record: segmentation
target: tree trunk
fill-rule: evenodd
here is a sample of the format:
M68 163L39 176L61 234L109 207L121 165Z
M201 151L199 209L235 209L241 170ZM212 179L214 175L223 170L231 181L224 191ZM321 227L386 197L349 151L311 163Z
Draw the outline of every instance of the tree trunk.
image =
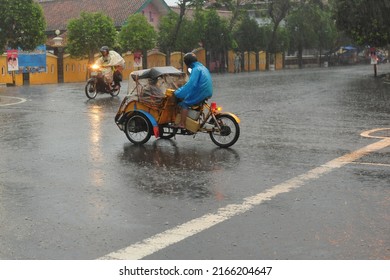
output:
M247 51L248 61L247 65L248 69L248 72L250 72L250 51Z
M303 49L301 48L299 48L298 53L298 61L299 69L302 69L303 67Z
M142 61L142 67L143 69L147 69L148 68L147 63L147 50L146 50L142 51L143 58Z
M171 59L170 61L171 55L171 51L169 50L167 50L166 55L166 66L170 66L171 64Z
M179 31L180 31L181 24L185 15L186 9L186 5L188 1L189 0L183 0L182 3L181 3L178 5L180 9L179 18L179 19L177 22L172 38L171 46L175 46Z

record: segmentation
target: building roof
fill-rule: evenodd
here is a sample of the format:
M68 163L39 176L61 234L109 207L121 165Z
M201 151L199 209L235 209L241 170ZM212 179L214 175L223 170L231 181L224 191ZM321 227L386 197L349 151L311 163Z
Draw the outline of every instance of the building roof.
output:
M226 19L230 19L232 16L232 12L230 11L224 10L220 10L220 9L216 11L218 15L222 18ZM186 17L189 19L193 19L195 15L196 10L192 8L187 7L186 9L185 16ZM175 13L180 14L180 7L176 6L170 6L170 9L175 12Z
M158 10L167 12L169 8L163 0L53 0L49 1L39 2L43 9L47 24L47 31L62 30L66 30L69 19L78 18L82 12L101 12L107 15L113 19L115 26L119 27L123 25L130 15L140 12L152 2Z

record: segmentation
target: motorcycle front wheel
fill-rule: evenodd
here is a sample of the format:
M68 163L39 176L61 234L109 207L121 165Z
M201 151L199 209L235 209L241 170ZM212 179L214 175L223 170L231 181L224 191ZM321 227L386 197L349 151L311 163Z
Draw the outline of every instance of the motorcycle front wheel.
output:
M118 96L120 92L120 87L116 90L114 90L110 92L110 95L113 97Z
M153 129L151 124L147 117L144 114L140 113L133 113L127 120L125 124L125 128L124 130L127 137L132 143L137 144L143 144L147 142L150 138L152 134Z
M97 86L95 81L93 80L89 80L86 85L85 88L85 92L86 96L90 99L94 99L97 95Z
M235 144L239 137L240 133L240 129L239 125L236 120L232 116L228 115L217 115L216 118L218 123L221 128L220 130L218 129L216 123L215 125L215 129L209 133L211 140L218 146L223 148L227 148Z

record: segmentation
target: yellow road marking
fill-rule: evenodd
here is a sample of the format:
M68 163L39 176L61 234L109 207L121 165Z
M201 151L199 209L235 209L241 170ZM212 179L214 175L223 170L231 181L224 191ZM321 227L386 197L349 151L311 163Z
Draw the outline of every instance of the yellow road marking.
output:
M361 135L361 136L369 138L374 138L379 139L390 138L390 128L376 128L378 129L374 129L362 132ZM381 136L371 135L377 132L381 132L383 131L387 131L387 136Z
M308 182L312 180L317 179L333 170L353 162L362 157L368 154L382 149L386 147L390 146L390 137L378 137L383 139L375 143L366 146L351 153L341 156L307 172L268 189L256 195L245 198L241 204L231 204L218 209L216 213L207 214L201 217L194 219L146 239L124 248L106 255L99 259L132 260L141 259L167 247L212 227L235 216L246 212L266 201L270 200L279 194L286 193L303 186ZM371 135L372 132L364 135Z
M353 164L362 165L377 166L379 166L390 167L390 164L378 163L362 162L353 162Z

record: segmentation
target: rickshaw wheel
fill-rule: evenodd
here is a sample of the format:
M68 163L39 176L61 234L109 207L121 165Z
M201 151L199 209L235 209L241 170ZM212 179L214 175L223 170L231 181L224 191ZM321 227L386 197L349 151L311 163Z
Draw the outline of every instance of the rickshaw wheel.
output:
M160 135L159 135L161 139L170 139L175 136L178 130L177 128L168 127L161 125L159 127L159 131Z
M152 134L153 129L151 124L149 120L144 114L137 112L133 114L127 119L127 120L125 124L125 128L124 130L127 137L132 143L137 144L143 144L147 142L150 138Z

